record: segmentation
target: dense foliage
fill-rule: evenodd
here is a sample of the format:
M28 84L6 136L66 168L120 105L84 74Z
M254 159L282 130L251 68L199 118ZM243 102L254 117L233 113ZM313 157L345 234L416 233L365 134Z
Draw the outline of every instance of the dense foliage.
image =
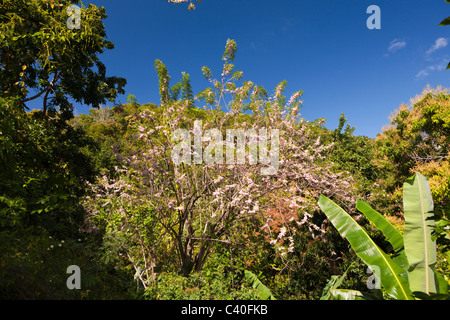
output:
M381 232L354 207L360 198L380 212L399 234L404 232L403 182L417 171L427 177L435 204L433 237L437 244L436 269L447 282L450 278L448 262L450 245L449 221L450 169L450 94L444 89L427 89L408 106L403 105L393 115L391 125L375 138L354 135L354 129L342 113L337 129L325 128L325 118L310 122L301 117L302 90L285 97L286 81L281 81L272 92L244 78L243 72L236 70L237 44L233 39L226 42L220 78L216 79L208 67L201 68L208 87L196 94L192 90L189 74L183 73L178 83L172 84L168 69L160 59L155 61L155 78L159 79L160 102L140 104L135 96L130 94L126 103L99 106L123 91L124 78L106 77L104 65L97 58L104 48L112 48L101 21L105 16L104 8L82 7L86 29L58 31L67 19L63 9L70 2L34 0L30 1L6 1L1 6L2 20L0 86L0 206L0 297L7 299L106 299L320 299L330 279L340 279L339 288L367 291L367 267L317 204L321 194L335 202L363 227L380 249L389 252L391 248ZM69 265L79 265L82 275L81 290L69 290L66 285ZM70 98L92 106L88 114L73 116ZM35 97L43 98L42 110L27 111L26 102ZM68 57L72 54L79 56L75 65ZM237 130L256 135L242 137ZM231 129L236 136L227 137Z
M106 76L106 67L97 56L105 50L114 48L114 44L106 39L106 33L102 19L106 18L105 9L91 4L80 11L80 19L84 20L79 29L67 28L68 21L67 7L71 5L71 1L25 0L5 0L0 6L0 65L0 97L19 97L24 108L28 102L42 97L43 112L45 116L49 108L70 113L72 108L70 100L96 107L109 101L114 101L117 94L124 93L123 87L126 83L124 78Z

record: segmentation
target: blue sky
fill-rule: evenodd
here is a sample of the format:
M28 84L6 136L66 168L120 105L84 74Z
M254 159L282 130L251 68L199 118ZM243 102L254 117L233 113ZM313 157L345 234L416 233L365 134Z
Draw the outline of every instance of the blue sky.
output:
M304 90L302 116L310 122L318 118L327 118L326 127L333 129L337 127L339 115L343 112L351 125L356 128L355 134L375 137L389 121L388 116L403 103L420 94L427 85L449 87L450 71L444 70L450 58L450 27L438 27L439 22L450 15L450 5L443 0L325 0L319 1L307 0L203 0L195 10L189 12L186 4L171 4L164 0L137 1L94 0L83 2L105 7L108 17L104 22L109 40L115 43L115 49L106 51L100 58L106 65L108 74L127 78L126 94L120 97L120 102L125 102L129 93L135 95L140 103L159 103L158 81L154 66L155 59L160 59L167 66L173 84L180 80L182 71L190 73L194 94L210 85L202 76L201 67L205 65L210 67L216 77L220 77L221 59L227 39L236 39L238 49L235 63L236 69L244 71L244 79L265 87L271 94L279 81L286 80L288 84L286 92L288 96L298 90ZM371 4L381 8L381 29L369 30L365 24L370 15L366 11ZM77 106L77 114L87 112L87 107Z

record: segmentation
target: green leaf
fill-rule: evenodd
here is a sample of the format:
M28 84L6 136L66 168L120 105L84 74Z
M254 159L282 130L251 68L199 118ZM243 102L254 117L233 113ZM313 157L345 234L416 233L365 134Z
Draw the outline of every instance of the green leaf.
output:
M443 294L447 295L448 298L449 296L449 288L447 280L443 277L435 270L434 271L434 275L436 284L438 288L437 289L437 294ZM435 293L430 293L433 294Z
M337 288L341 284L343 280L343 276L332 275L326 286L324 288L322 292L322 296L321 296L320 300L328 300L331 298L331 294L330 290L333 290Z
M385 219L382 215L372 208L371 208L369 204L361 200L357 200L356 208L364 214L367 218L369 220L380 230L393 247L394 251L398 251L402 250L404 246L403 237L401 233Z
M255 288L258 294L261 298L261 299L268 300L276 300L269 289L257 278L257 276L249 271L245 270L245 277L249 280L252 285L253 288Z
M450 17L445 18L444 20L440 22L439 26L443 26L450 25Z
M437 292L437 287L434 275L434 267L436 263L436 243L432 239L432 232L435 224L434 220L428 218L433 216L432 211L434 207L429 185L426 177L419 173L417 173L405 181L403 191L403 198L405 222L405 231L404 236L405 250L410 266L408 270L408 274L411 290L423 292L428 294Z
M321 195L319 199L318 204L343 237L349 241L356 253L368 266L377 266L380 270L380 281L387 293L393 297L400 300L408 300L413 299L407 280L401 275L405 272L401 266L394 261L378 247L363 228L346 212L331 200L325 196Z
M414 296L422 300L448 300L448 294L437 294L435 293L427 294L423 292L413 292Z
M361 200L357 200L356 208L364 214L368 220L370 220L383 234L386 238L386 240L390 242L395 252L398 256L394 260L403 267L403 269L407 270L409 266L408 261L405 254L404 247L404 242L402 234L383 217L382 215L372 208L371 208L369 204Z
M344 273L344 274L340 276L334 275L331 276L331 278L327 284L324 288L322 292L322 296L319 300L328 300L332 297L331 290L335 290L336 289L341 285L345 278L347 274L348 270L354 266L353 262L347 269Z

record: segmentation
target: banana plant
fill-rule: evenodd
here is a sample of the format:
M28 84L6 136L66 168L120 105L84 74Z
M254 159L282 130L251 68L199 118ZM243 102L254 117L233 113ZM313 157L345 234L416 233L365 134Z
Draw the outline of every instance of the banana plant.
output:
M433 202L427 178L419 173L405 180L403 192L403 201L405 221L404 236L380 214L367 203L361 200L357 201L356 208L383 233L387 241L392 245L393 253L388 254L375 244L365 229L358 224L351 216L329 198L321 195L317 203L342 236L348 240L355 252L374 273L386 294L393 299L406 300L449 297L448 282L436 272L434 268L436 261L436 243L432 239L431 235L435 222L431 219L433 208ZM354 290L344 290L336 288L337 279L331 279L328 292L324 293L323 299L366 299L379 298Z
M276 299L271 292L268 287L267 287L260 281L256 275L249 271L245 270L245 278L249 280L252 286L256 291L259 296L262 300L276 300Z

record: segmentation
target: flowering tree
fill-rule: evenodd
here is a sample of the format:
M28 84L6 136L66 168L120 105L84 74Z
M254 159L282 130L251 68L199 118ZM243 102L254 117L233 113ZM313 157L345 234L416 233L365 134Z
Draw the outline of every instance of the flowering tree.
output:
M348 204L353 202L351 182L346 181L342 174L334 174L320 164L323 159L322 152L329 147L321 144L319 139L313 140L309 133L310 124L299 118L301 91L295 92L287 102L283 94L287 82L281 82L276 88L273 96L269 97L265 89L249 81L236 85L242 77L242 72L234 70L236 43L228 39L225 49L223 71L220 80L213 79L208 67L203 68L204 77L213 85L198 94L196 100L207 102L203 109L189 108L189 101L174 101L163 98L160 107L145 110L128 121L135 128L136 136L128 154L116 154L124 166L117 179L102 178L92 187L98 196L85 201L95 225L105 227L113 233L125 237L123 247L145 286L151 283L153 269L162 258L172 262L172 267L185 275L201 269L216 243L221 242L233 246L233 234L239 233L240 222L256 218L264 224L272 243L287 252L292 251L290 241L281 241L292 233L287 222L282 228L271 231L269 210L282 198L283 204L303 219L297 223L310 225L312 233L321 232L306 212L315 206L316 198L322 193ZM161 92L168 92L166 71L162 79ZM194 135L194 144L184 144L180 149L180 138L184 135L189 142ZM229 131L254 134L228 136ZM160 61L155 65L158 71L166 70ZM275 167L271 161L275 155L280 156Z

